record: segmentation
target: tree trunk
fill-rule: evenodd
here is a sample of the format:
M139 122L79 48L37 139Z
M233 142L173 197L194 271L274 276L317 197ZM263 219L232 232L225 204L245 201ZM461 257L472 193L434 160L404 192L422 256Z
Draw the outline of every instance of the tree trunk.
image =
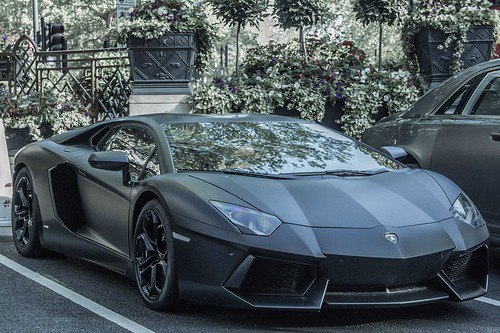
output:
M300 43L301 43L304 55L304 59L306 64L308 64L308 56L306 43L304 31L304 27L303 24L300 28Z
M383 27L382 23L379 23L379 66L379 70L382 70L382 59L383 43L382 45L383 37Z
M239 75L239 69L240 51L240 39L241 27L241 23L238 23L237 27L236 46L236 71L235 71L237 78Z

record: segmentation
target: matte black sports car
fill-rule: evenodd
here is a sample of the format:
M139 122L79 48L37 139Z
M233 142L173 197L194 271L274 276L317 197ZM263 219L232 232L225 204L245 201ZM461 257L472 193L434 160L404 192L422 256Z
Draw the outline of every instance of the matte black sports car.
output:
M16 155L13 224L15 245L23 256L37 256L47 249L87 259L135 279L144 301L154 309L173 310L180 300L246 308L318 310L324 307L382 307L414 305L447 300L460 301L484 295L488 287L487 229L481 216L467 196L453 183L437 173L410 169L362 144L320 125L278 116L238 115L222 116L152 115L120 119L97 124L28 146Z
M423 97L408 111L400 115L384 119L364 134L363 141L374 147L395 146L402 148L408 155L405 162L438 172L448 177L461 187L477 205L487 222L491 235L490 246L500 247L500 179L499 175L500 165L500 60L495 60L472 67L460 73Z

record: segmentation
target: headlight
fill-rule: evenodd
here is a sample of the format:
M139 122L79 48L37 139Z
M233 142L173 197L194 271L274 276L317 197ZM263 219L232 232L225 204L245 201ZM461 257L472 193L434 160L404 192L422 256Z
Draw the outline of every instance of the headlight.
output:
M242 233L247 234L265 236L271 235L282 223L277 217L255 210L235 205L214 201L210 202L235 225Z
M451 212L454 217L476 228L484 226L484 221L479 213L477 209L469 199L462 193L457 199L451 208Z

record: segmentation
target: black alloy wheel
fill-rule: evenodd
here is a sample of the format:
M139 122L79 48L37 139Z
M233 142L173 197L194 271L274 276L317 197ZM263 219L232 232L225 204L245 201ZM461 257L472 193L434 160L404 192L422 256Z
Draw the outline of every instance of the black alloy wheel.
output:
M12 204L12 227L14 243L19 253L24 256L29 257L37 257L43 255L44 251L40 244L39 236L41 225L40 216L35 194L33 188L33 183L31 175L27 168L23 168L17 175L14 185L14 190Z
M148 306L156 310L174 310L178 304L178 296L176 270L173 242L173 235L169 217L159 200L151 200L142 210L138 219L134 236L134 267L137 284L142 297Z

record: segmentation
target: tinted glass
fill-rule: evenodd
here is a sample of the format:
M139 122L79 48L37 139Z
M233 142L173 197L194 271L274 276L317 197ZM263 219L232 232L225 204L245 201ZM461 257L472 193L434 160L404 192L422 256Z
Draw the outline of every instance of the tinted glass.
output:
M392 170L402 168L399 164L355 141L317 124L266 122L215 122L211 123L199 123L169 124L164 126L169 142L175 166L179 170L227 171L234 170L273 174L315 172L338 170L352 170L356 171L379 170L383 168Z
M154 141L148 132L144 129L132 127L125 127L114 130L101 146L101 150L108 151L120 151L126 153L129 159L131 176L132 181L135 181L160 174L160 169ZM143 166L147 163L146 167Z
M500 116L500 78L493 78L486 87L479 98L471 113L471 114L476 115L483 115Z
M436 113L436 115L454 115L461 114L471 94L481 81L485 75L480 75L475 78L469 81L464 85L450 98L446 102Z

